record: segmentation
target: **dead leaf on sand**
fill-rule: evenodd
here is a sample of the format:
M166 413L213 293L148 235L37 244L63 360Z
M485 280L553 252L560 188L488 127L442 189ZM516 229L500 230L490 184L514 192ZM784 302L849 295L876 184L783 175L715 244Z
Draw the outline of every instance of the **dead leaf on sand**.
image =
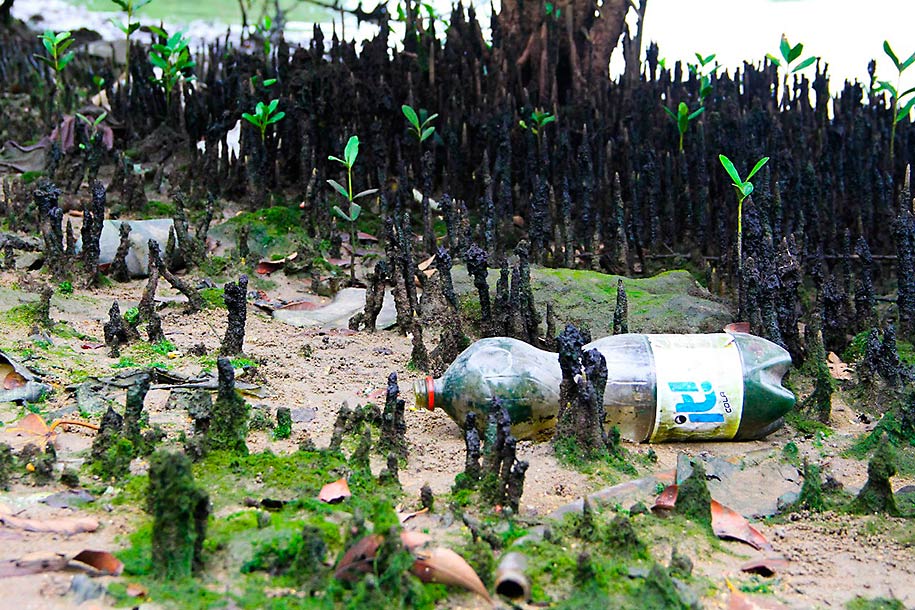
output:
M123 572L123 563L112 554L106 551L88 550L82 551L74 556L70 556L60 553L38 552L28 554L20 558L0 562L0 578L13 577L34 574L51 571L58 571L66 569L72 562L84 567L88 567L96 573L118 576Z
M763 557L750 560L740 566L740 570L744 572L762 575L762 576L769 577L787 568L789 561L783 557L776 556L772 557Z
M478 594L491 603L491 599L488 592L479 577L470 565L458 554L450 549L442 547L434 547L430 549L420 549L414 552L416 558L411 571L424 582L430 582L461 587Z
M319 493L318 499L323 502L329 503L333 503L341 501L346 498L351 497L351 493L345 478L341 478L336 481L325 485Z
M759 550L771 550L771 545L761 533L749 524L748 520L732 509L724 506L712 499L711 503L712 527L715 535L724 539L735 539L746 543Z

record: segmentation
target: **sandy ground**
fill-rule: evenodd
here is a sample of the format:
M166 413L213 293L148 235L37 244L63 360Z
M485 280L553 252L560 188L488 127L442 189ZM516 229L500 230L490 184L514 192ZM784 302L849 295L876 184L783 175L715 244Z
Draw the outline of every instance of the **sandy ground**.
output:
M248 442L252 450L291 451L308 436L319 446L327 445L337 411L342 403L367 403L369 395L384 388L388 373L396 371L407 406L409 461L399 476L408 502L414 502L426 482L436 495L446 494L464 463L464 444L458 428L445 414L414 409L411 387L417 373L407 370L411 341L390 330L373 334L299 329L276 322L267 314L249 305L245 353L259 364L255 379L266 389L266 398L249 400L273 412L279 406L313 409L313 419L295 424L291 441L273 442L262 432L252 432ZM915 607L915 551L896 542L893 536L863 520L828 514L807 517L775 526L758 524L777 552L790 560L789 567L771 582L777 597L794 608L841 607L856 595L897 597L908 607ZM651 446L658 455L657 472L674 468L680 451L694 456L705 452L723 458L777 452L791 439L798 443L802 454L825 463L826 469L849 489L861 487L866 477L866 464L838 457L843 447L866 429L850 406L838 405L834 416L836 433L823 442L795 438L785 429L762 441L737 443L673 444ZM579 497L599 489L603 484L558 465L548 444L519 443L519 458L530 461L520 513L526 517L541 517ZM130 532L136 515L120 507L102 517L98 532L69 536L28 533L0 527L0 562L38 552L75 552L84 548L113 549L127 542L118 536ZM123 311L137 302L144 283L137 281L55 300L51 316L90 336L100 338L111 300L119 300ZM0 606L19 610L76 607L72 596L61 596L69 587L72 571L0 579ZM189 317L174 305L161 311L165 333L182 353L199 342L215 354L225 327L225 310L209 310ZM681 545L702 572L726 589L724 579L746 579L737 569L742 562L761 554L738 542L723 542L721 550L708 555ZM10 493L0 493L0 501L21 516L49 519L75 513L68 509L52 509L36 501L59 488L59 484L37 489L18 483ZM105 349L83 349L93 341L54 338L56 346L70 345L87 370L113 372ZM181 415L163 410L167 391L152 391L146 400L151 423L161 423L174 434L188 424ZM77 452L88 447L92 437L75 429L59 435L60 459L78 462ZM27 329L2 328L2 347L25 345ZM305 291L303 284L276 278L279 285L267 292L288 296ZM197 373L200 365L181 357L171 362L179 372ZM8 273L0 276L0 287L27 284L29 278ZM56 391L51 407L65 407L70 399L64 391ZM10 423L22 412L16 407L0 411L3 422ZM725 607L726 594L705 600L708 607ZM671 549L662 543L653 551L666 563ZM6 290L1 307L15 306L16 294ZM629 444L632 453L645 453L650 446ZM77 607L105 606L104 598ZM760 482L751 492L766 495L765 485ZM914 526L899 520L894 531ZM913 481L894 480L897 489ZM175 294L162 283L161 295ZM10 433L0 430L0 440L9 440ZM49 371L51 375L66 377L65 371Z

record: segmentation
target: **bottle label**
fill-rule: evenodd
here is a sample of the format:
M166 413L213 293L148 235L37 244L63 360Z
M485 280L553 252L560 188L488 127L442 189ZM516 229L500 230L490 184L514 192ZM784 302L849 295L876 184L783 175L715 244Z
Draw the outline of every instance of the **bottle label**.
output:
M657 388L656 417L649 443L675 440L732 439L736 434L740 423L743 403L744 385L741 357L734 337L725 333L704 335L648 335L655 362Z

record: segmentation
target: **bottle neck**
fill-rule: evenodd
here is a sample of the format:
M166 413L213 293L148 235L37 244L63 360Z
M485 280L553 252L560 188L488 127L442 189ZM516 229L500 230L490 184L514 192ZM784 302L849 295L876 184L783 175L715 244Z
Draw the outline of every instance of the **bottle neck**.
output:
M433 410L437 407L441 408L442 404L438 404L441 399L441 389L442 385L441 380L437 380L430 376L414 380L414 385L415 403L417 408L424 408L429 410Z

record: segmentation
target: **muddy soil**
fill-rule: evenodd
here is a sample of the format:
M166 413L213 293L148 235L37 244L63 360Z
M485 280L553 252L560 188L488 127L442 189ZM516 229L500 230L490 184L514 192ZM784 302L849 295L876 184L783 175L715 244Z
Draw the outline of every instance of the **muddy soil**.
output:
M464 444L458 428L444 413L416 410L410 389L417 372L408 369L411 341L390 330L372 334L295 328L275 321L267 314L249 305L245 354L258 365L243 378L263 385L264 398L248 398L254 407L263 406L272 416L278 406L294 409L293 436L287 441L273 441L266 432L251 432L248 441L251 451L293 452L308 437L319 447L328 445L337 410L345 401L352 405L380 401L388 373L396 371L407 406L408 466L400 472L405 505L417 505L421 486L428 484L437 496L445 496L464 463ZM788 569L767 582L772 592L792 608L841 607L857 595L895 597L909 607L915 606L915 526L910 521L828 514L801 517L775 525L756 523L777 552L790 560ZM116 372L105 348L98 347L110 302L118 300L123 311L137 303L145 282L136 281L91 291L78 290L70 296L55 295L51 313L85 338L52 336L54 345L39 363L56 390L43 411L73 412L74 400L64 389L77 370L105 376ZM842 450L868 429L852 406L838 404L834 413L834 434L824 440L783 429L763 441L736 443L626 445L633 454L657 453L656 473L674 468L680 452L695 456L705 453L738 461L747 456L778 456L786 443L794 440L803 455L825 463L825 471L853 491L866 480L866 463L840 457ZM0 527L1 561L36 553L76 552L84 548L116 550L129 544L126 539L140 517L140 508L111 504L111 497L103 496L96 501L106 509L92 511L101 521L98 531L70 536L30 533ZM521 442L517 456L530 462L520 510L522 517L536 519L608 484L558 464L549 445ZM198 373L202 360L186 353L199 343L214 357L225 328L225 309L210 309L188 317L174 303L160 310L166 334L181 355L161 360L178 372ZM75 572L59 572L0 579L0 596L4 608L75 608L74 596L65 596ZM719 591L704 600L707 607L726 607L726 579L737 584L748 579L737 567L760 553L738 542L724 542L712 553L698 553L686 540L678 545ZM57 483L38 488L18 482L9 493L0 493L0 507L24 517L47 519L82 514L79 509L52 509L38 500L64 488ZM165 410L167 390L152 390L146 398L151 424L161 423L173 439L190 425L184 414ZM68 427L59 435L58 453L63 462L77 467L91 442L90 432ZM32 282L28 276L6 272L0 275L0 310L5 311L35 297L22 289ZM33 348L28 327L3 323L0 349ZM25 413L19 406L5 404L0 411L0 440L20 445L29 439L13 436L8 427ZM285 278L281 272L272 277L271 295L302 296L306 290L302 280ZM668 563L671 543L660 541L652 549L658 560ZM764 483L749 481L746 494L770 498ZM78 606L85 608L107 606L105 597ZM898 476L893 483L896 489L915 482ZM162 282L160 296L176 295ZM131 468L142 472L146 464L137 460ZM476 602L467 597L460 607L474 607ZM642 499L650 504L653 494Z

